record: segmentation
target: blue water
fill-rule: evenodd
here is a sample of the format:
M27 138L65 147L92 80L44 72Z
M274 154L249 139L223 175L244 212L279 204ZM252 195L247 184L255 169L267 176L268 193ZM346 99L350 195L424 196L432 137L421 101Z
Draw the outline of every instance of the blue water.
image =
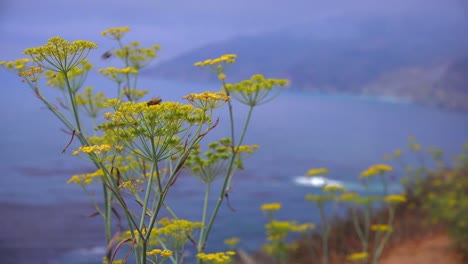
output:
M351 189L360 190L356 175L373 163L381 163L383 154L405 146L409 135L413 135L425 146L431 145L441 147L446 153L445 160L449 161L451 156L459 152L463 143L468 140L468 115L420 106L401 101L352 96L322 95L286 90L274 101L256 109L244 144L258 144L262 147L245 164L246 169L236 175L229 201L237 211L233 212L223 205L208 246L214 249L224 249L220 244L223 239L234 236L241 237L240 247L249 250L256 250L264 242L263 227L265 219L258 207L266 202L281 202L285 205L279 216L284 219L295 219L299 221L317 221L315 207L303 201L306 194L318 190L312 187L299 185L293 180L313 167L326 167L330 169L330 178L342 182ZM2 114L0 134L0 202L47 205L89 201L80 188L65 183L72 172L93 167L71 155L69 150L65 155L60 152L70 139L61 130L61 126L33 95L31 91L12 74L0 71L0 79L2 83L2 95L0 99L0 110ZM169 205L183 217L193 220L200 220L203 195L203 185L193 178L185 176L174 186L169 195ZM162 80L141 79L139 88L149 88L151 96L159 96L166 100L179 100L186 93L220 89L216 84L204 85ZM62 258L74 259L78 263L94 263L102 257L101 241L89 241L89 245L83 245L75 251L67 252ZM225 112L218 112L221 119L219 126L209 138L214 139L228 135L227 116ZM88 84L109 93L113 91L112 83L92 75ZM244 115L247 109L236 104L236 111ZM59 95L48 89L46 93L51 99ZM394 184L391 189L398 192L399 186ZM238 117L235 123L239 125L243 119ZM214 194L211 198L212 205L217 198Z

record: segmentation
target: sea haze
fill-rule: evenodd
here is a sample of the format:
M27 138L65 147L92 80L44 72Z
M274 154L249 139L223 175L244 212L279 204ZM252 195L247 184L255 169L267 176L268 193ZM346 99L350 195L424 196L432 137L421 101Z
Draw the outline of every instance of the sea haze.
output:
M468 141L468 115L421 106L393 99L339 95L324 95L287 89L273 102L256 108L244 144L258 144L262 147L245 164L245 170L239 171L233 181L233 189L229 196L234 212L223 206L209 243L213 250L222 249L221 240L238 235L241 239L240 247L250 250L257 250L264 241L263 228L265 219L258 207L264 202L281 202L285 205L278 217L303 221L318 221L313 205L304 202L304 194L318 191L312 187L298 185L294 180L312 167L326 167L331 170L329 177L358 190L357 174L369 165L382 162L382 155L405 146L409 135L413 135L425 146L437 146L444 149L446 161L459 152L464 141ZM102 242L95 235L99 221L81 217L87 212L92 212L88 198L79 187L65 183L72 174L92 170L92 165L71 156L71 150L62 155L62 150L69 140L69 136L60 131L62 127L47 110L43 109L28 87L12 74L0 71L4 94L0 98L0 109L3 113L0 146L0 203L2 214L0 224L29 226L29 229L5 229L0 232L0 252L16 263L30 263L19 258L19 252L26 247L33 248L34 258L50 264L61 258L72 258L78 263L96 263L102 256ZM203 185L188 175L183 175L169 194L169 205L183 217L193 220L200 220L203 195ZM194 84L177 81L144 79L139 82L141 88L150 89L149 99L153 96L159 96L166 100L180 100L186 93L220 89L218 84ZM214 140L228 135L228 119L225 107L214 115L220 117L220 124L207 139ZM93 74L86 84L111 94L114 88L111 82ZM235 104L236 128L240 128L247 110L243 105ZM71 224L81 235L75 243L67 237ZM23 242L17 246L7 245L4 238ZM46 94L52 99L60 95L47 88ZM60 245L60 250L41 251L40 247L51 249ZM211 203L215 203L217 198L214 193L211 197ZM33 243L39 236L43 243ZM59 244L60 240L68 240L67 244ZM67 221L56 221L64 216ZM393 192L400 190L394 184ZM52 236L51 232L62 234ZM76 143L71 148L78 148ZM100 193L97 185L95 191Z

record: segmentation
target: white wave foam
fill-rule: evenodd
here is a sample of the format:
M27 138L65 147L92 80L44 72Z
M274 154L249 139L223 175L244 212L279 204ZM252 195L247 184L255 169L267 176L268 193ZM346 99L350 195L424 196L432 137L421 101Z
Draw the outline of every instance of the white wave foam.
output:
M341 181L329 179L325 177L317 176L311 177L299 176L294 178L294 182L298 185L305 186L319 187L323 187L327 185L331 185L344 186L344 185Z

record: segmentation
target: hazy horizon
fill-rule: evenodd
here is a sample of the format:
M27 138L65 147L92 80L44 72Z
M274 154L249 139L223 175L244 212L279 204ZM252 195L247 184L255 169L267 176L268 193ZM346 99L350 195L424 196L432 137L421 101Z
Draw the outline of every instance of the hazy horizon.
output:
M78 2L72 2L56 0L46 0L39 3L23 0L7 0L0 3L0 34L2 41L1 60L9 60L21 57L21 53L24 48L43 44L50 36L59 35L67 39L87 39L97 42L103 50L115 47L115 43L100 36L100 32L110 27L129 26L133 29L127 40L139 40L143 45L160 44L162 48L160 55L161 60L169 59L187 51L209 43L228 39L242 35L248 35L288 28L298 25L323 24L323 32L327 31L326 21L341 18L353 21L371 18L403 20L408 18L428 20L429 25L445 19L462 23L466 21L468 31L468 3L461 0L420 0L408 1L400 0L383 2L370 0L346 1L337 0L328 2L300 0L284 1L268 1L264 0L250 1L245 0L225 2L211 0L201 1L145 1L135 2L119 0L111 1L96 1L86 0Z

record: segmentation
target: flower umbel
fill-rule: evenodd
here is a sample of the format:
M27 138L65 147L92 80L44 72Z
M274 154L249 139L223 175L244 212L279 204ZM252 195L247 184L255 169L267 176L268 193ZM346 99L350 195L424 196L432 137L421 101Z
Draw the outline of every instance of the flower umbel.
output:
M31 56L32 60L47 69L58 72L63 72L65 73L69 71L85 59L91 49L96 49L97 47L96 43L90 41L80 40L70 42L60 37L56 36L49 39L45 45L33 48L25 49L23 53L27 55Z
M123 39L122 38L125 34L126 33L130 31L130 27L126 26L122 27L116 27L110 28L106 30L101 32L102 37L103 36L107 36L112 39L119 40Z
M329 170L326 168L312 168L311 170L310 168L306 174L306 176L321 176L325 175L329 173Z
M362 261L366 260L369 256L367 252L356 252L358 253L354 253L347 256L347 260L354 261Z
M384 164L377 164L371 166L360 174L360 178L364 178L371 177L384 174L385 172L389 172L393 170L393 169L390 165Z
M198 94L192 93L185 96L182 98L188 100L191 104L201 109L206 110L211 110L219 107L230 100L230 96L227 96L225 93L221 92L213 92L205 91L205 92Z
M272 95L269 94L278 87L284 87L290 84L286 79L266 79L262 74L257 74L248 79L235 84L226 84L224 87L228 94L232 94L235 99L242 103L253 107L254 106L263 104L268 102L274 99L279 93L281 89L277 89L276 93Z
M270 204L265 204L261 205L261 210L263 211L267 211L272 212L277 211L281 209L281 203L268 203Z

